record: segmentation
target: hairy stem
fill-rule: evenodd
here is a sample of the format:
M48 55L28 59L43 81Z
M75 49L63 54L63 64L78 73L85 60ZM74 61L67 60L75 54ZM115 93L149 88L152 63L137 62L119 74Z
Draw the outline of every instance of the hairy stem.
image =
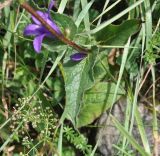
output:
M83 48L82 47L78 45L74 42L68 39L62 35L57 33L42 17L38 15L36 11L27 3L25 2L26 3L22 3L21 6L23 8L28 12L34 16L34 17L40 21L43 26L57 38L61 41L65 43L66 44L67 44L72 47L78 51L82 53L88 53L88 50Z

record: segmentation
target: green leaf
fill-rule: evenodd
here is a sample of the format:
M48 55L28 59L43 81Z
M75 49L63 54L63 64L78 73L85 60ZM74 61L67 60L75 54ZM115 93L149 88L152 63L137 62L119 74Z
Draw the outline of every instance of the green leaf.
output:
M108 53L106 49L105 51L103 51L100 53L99 53L97 58L96 61L94 68L94 78L96 82L100 81L101 80L106 76L110 76L109 71L109 67L107 57L107 53Z
M43 45L44 48L47 48L45 49L51 52L61 52L65 50L66 48L67 50L68 45L67 45L56 39L56 38L51 40L50 38L45 38L42 45Z
M140 25L140 21L139 20L131 19L133 20L128 20L119 25L113 25L111 24L94 34L96 41L100 43L98 44L105 45L110 45L123 46L126 42L129 37L134 34L139 30Z
M51 15L53 20L60 28L63 34L66 38L73 39L74 37L77 32L77 28L72 18L66 15L57 13L54 12L53 14L51 11Z
M77 28L72 18L66 15L53 12L51 12L51 16L54 22L57 24L61 31L63 35L67 38L71 40L73 40L75 35L76 35L77 31ZM52 52L56 52L63 51L66 49L67 49L67 45L55 38L56 39L52 39L48 38L50 39L45 38L45 40L43 42L43 47L44 47L48 50Z
M83 104L78 115L77 127L81 127L91 123L105 111L111 106L115 89L116 88L116 84L111 82L99 82L91 89L87 91L84 95L84 97ZM124 96L125 92L123 89L119 89L117 95L117 99L119 99L123 94Z
M95 61L96 54L93 51L92 54L89 54L88 57L80 62L75 62L69 61L65 64L64 65L64 74L65 82L66 100L66 104L64 112L62 117L67 118L72 121L72 122L75 127L76 123L76 118L80 108L82 101L83 93L88 89L92 87L94 83L94 80L92 71Z
M5 35L3 39L3 45L6 49L11 43L11 39L13 34L12 33L14 29L14 24L15 16L14 11L11 11L9 17L8 16L9 19L7 25L8 26L7 30L8 30Z

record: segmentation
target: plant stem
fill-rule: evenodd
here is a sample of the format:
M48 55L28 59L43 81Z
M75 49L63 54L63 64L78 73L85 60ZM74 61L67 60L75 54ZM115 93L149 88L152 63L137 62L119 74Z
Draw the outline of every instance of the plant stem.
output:
M72 47L78 51L82 53L88 53L88 50L84 48L82 48L82 47L78 45L74 42L68 39L62 35L57 33L42 17L38 15L36 11L27 3L25 2L26 3L22 3L21 6L23 8L28 12L34 16L35 18L39 20L44 27L56 37L61 41L65 43L66 44L67 44Z

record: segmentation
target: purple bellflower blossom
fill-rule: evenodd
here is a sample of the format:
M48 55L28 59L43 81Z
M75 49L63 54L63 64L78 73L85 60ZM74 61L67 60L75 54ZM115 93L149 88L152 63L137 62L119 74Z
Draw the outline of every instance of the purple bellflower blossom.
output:
M77 62L83 60L86 56L87 58L87 54L83 53L77 53L73 54L70 56L71 60Z
M38 54L41 50L42 42L45 36L46 37L54 38L54 36L43 26L39 20L32 16L31 17L33 21L33 24L30 24L25 27L24 31L24 35L27 36L35 36L33 43L34 49ZM61 34L61 32L57 25L54 22L51 18L50 13L50 11L53 6L55 1L53 0L51 0L49 5L48 10L47 12L37 11L38 14L53 28L57 33Z
M34 50L38 53L40 53L42 45L42 40L43 42L44 37L55 38L52 33L51 33L42 25L40 21L33 16L31 16L32 20L33 20L33 24L30 24L25 27L24 31L24 35L27 36L35 36L33 43ZM48 10L47 12L37 11L37 14L43 18L58 34L62 34L58 26L55 24L50 15L50 12L53 6L54 6L55 0L51 0L49 5ZM77 62L83 60L86 56L87 58L87 54L81 52L71 55L70 58L71 60Z

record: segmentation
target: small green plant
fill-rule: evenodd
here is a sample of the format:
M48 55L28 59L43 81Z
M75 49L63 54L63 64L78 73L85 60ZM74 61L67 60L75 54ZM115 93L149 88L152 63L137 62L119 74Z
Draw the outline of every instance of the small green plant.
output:
M20 127L17 131L14 136L15 139L16 137L18 142L20 142L22 139L22 143L27 149L29 154L32 150L36 149L36 147L41 145L42 147L49 143L50 144L53 140L54 132L56 128L58 119L57 121L55 114L51 108L42 106L42 102L37 99L32 99L29 97L27 98L18 99L19 102L15 105L14 110L13 116L11 122L10 129L11 127L12 132L14 132L15 128L21 123L22 123ZM34 139L32 138L36 138L36 140ZM32 133L30 132L33 131Z
M146 62L155 64L156 63L156 59L160 58L160 45L159 47L160 39L160 32L156 32L156 33L152 38L150 41L149 46L150 47L146 50L144 58L146 61Z
M92 146L88 144L88 140L87 139L84 135L80 134L73 129L74 128L68 127L64 127L64 136L70 143L74 145L76 149L79 149L85 156L89 156L91 154L92 150Z

